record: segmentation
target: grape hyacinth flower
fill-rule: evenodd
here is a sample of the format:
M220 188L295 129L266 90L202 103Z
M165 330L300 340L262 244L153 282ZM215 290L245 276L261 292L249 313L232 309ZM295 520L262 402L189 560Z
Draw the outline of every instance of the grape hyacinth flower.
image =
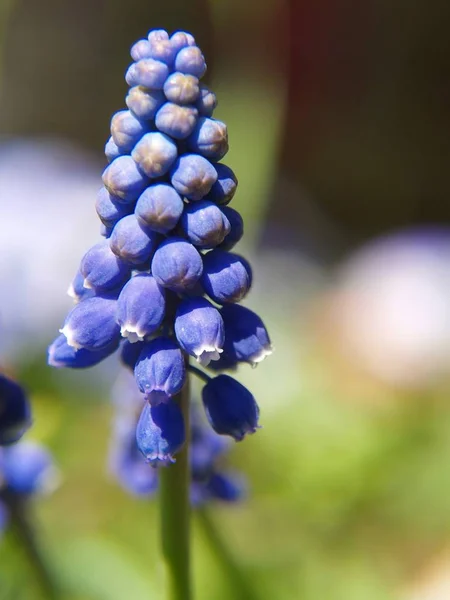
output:
M238 304L249 292L252 282L252 268L242 256L229 252L243 236L243 220L236 210L227 206L236 193L237 179L230 167L221 162L228 149L228 136L226 124L212 116L217 104L215 95L200 82L206 71L206 62L193 37L185 32L176 32L171 36L163 30L155 30L131 48L132 62L125 75L129 87L125 107L112 116L106 155L109 163L103 174L103 184L96 201L96 209L107 237L90 248L81 261L79 271L71 286L71 294L77 302L66 318L61 334L49 348L48 364L58 367L83 368L95 365L114 352L120 343L122 359L134 372L138 387L146 398L138 430L141 449L149 457L148 444L165 437L166 448L159 453L172 457L183 445L181 427L168 428L167 423L180 421L176 398L186 383L186 367L207 381L203 393L203 403L211 425L218 432L240 440L257 429L259 411L252 394L230 377L221 375L209 381L206 373L188 365L189 355L215 371L235 367L243 361L255 366L272 351L266 327L256 314ZM170 460L155 461L167 465Z

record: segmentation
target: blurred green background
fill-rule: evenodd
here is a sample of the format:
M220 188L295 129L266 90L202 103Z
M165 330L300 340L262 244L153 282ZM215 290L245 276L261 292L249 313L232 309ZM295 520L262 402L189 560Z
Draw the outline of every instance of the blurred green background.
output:
M115 362L87 373L54 371L46 366L45 352L70 304L64 295L80 256L80 243L86 248L96 241L94 201L103 162L102 155L112 113L123 107L129 46L152 28L187 29L194 34L208 61L207 82L218 95L217 117L229 125L230 151L226 159L240 180L233 206L245 217L246 235L240 251L252 257L256 278L247 304L262 314L275 344L275 354L256 369L242 368L239 377L255 394L261 407L263 429L231 451L230 463L249 477L249 498L241 505L210 507L210 514L232 559L253 586L255 598L285 600L447 600L450 596L450 314L450 248L448 187L450 123L450 71L449 4L443 1L335 0L206 0L151 2L147 0L0 0L0 218L2 362L31 390L35 423L28 436L49 445L62 474L62 484L52 496L33 503L40 545L66 593L71 600L160 599L156 502L129 498L106 471L111 415L109 392L117 370ZM200 519L194 515L194 564L196 599L238 598L234 585ZM31 572L13 536L6 534L0 543L0 600L39 598ZM60 226L55 216L62 215L68 228L58 246L51 233ZM417 234L404 237L401 231L412 226ZM34 253L37 266L27 267Z

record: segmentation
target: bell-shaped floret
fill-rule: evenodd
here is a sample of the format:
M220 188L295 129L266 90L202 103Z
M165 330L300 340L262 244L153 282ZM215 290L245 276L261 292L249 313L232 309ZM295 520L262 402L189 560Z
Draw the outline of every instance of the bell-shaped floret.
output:
M165 134L158 132L152 132L143 136L133 150L132 157L141 170L150 178L157 178L162 176L167 173L177 158L177 147L173 140Z
M76 349L82 348L92 351L104 350L114 344L120 337L120 328L116 321L116 299L105 296L95 296L85 300L74 307L67 316L63 327L60 331L66 338L69 345Z
M185 362L181 351L177 344L171 339L163 337L159 337L145 344L137 361L135 367L135 379L140 391L155 405L161 402L166 402L171 397L180 392L185 382Z
M226 346L231 348L231 353L241 362L247 362L254 366L263 360L272 353L272 348L269 336L264 324L258 315L249 309L240 305L234 304L226 304L220 310L225 326Z
M136 430L136 436L137 446L148 462L154 466L166 466L175 461L174 454L180 451L184 444L186 439L184 420L180 407L172 400L155 406L145 403Z
M200 278L202 273L202 258L192 244L180 238L173 237L168 239L161 243L155 253L152 261L151 272L159 284L176 292L182 292L193 288Z
M148 132L150 128L149 124L141 120L128 110L123 110L115 113L111 121L111 135L113 140L119 149L121 153L130 153L131 151L144 134Z
M238 302L244 298L250 289L252 281L252 272L250 266L247 261L240 256L218 249L214 249L203 257L203 273L201 282L207 294L216 302L221 304L231 302Z
M186 154L179 157L175 163L171 171L171 182L174 187L180 194L190 200L194 201L199 200L207 194L217 179L217 172L213 165L205 158L197 154Z
M202 200L185 206L181 220L181 224L184 232L191 243L202 249L208 249L216 247L223 242L230 231L231 227L228 219L218 206L211 202Z
M83 287L99 291L111 290L123 285L130 278L131 272L130 266L112 252L109 240L105 239L95 245L86 252L81 261L80 270L84 278Z
M155 124L158 130L166 134L175 139L179 140L187 138L193 131L197 123L198 113L196 108L191 106L183 106L170 102L166 102L158 111L155 118Z
M183 212L184 204L180 196L170 184L160 183L147 187L139 198L135 209L135 213L139 221L152 230L161 233L167 233L173 229L177 224Z
M133 203L125 204L110 194L104 186L98 192L95 206L97 214L104 225L108 228L112 228L123 217L133 212L134 205Z
M181 302L177 311L174 328L177 339L182 349L192 356L196 358L198 362L204 366L208 365L210 361L218 360L222 351L225 339L223 321L218 310L209 302L203 298L191 298L186 299Z
M106 358L115 352L119 344L119 338L114 339L111 345L99 351L90 351L81 348L77 350L68 344L65 335L60 334L48 348L48 364L53 367L58 368L66 368L79 369L91 367L101 362Z
M243 236L244 232L244 223L242 218L239 212L228 206L223 206L221 209L225 216L228 220L230 224L230 230L219 247L220 249L229 251L240 241Z
M122 260L133 265L141 265L149 263L160 240L159 235L140 224L135 215L131 214L121 219L115 226L109 240L110 246L113 253Z
M165 311L165 290L156 281L152 275L145 273L135 275L124 287L121 292L117 301L117 320L121 328L121 335L127 338L131 342L143 341L145 337L155 332L160 326L163 320Z
M201 117L198 121L192 133L189 137L188 142L189 148L193 151L213 161L217 161L224 157L228 150L228 136L226 124L221 121L214 119L205 117Z
M135 86L130 89L126 98L126 103L131 112L139 119L146 120L152 120L158 110L164 103L166 99L162 90L150 90L139 86Z
M139 169L135 161L131 156L123 155L113 160L105 170L102 176L103 182L108 191L114 196L117 201L128 203L136 201L149 182L147 178ZM141 140L147 136L153 134L147 134Z
M227 205L232 199L236 191L238 183L237 179L233 171L228 166L218 163L213 166L216 168L217 178L206 198L207 199L219 205Z
M258 427L259 409L253 396L248 389L236 380L227 375L222 374L206 382L202 392L202 398L207 417L213 429L219 434L229 435L237 441L242 440L246 434L254 433Z

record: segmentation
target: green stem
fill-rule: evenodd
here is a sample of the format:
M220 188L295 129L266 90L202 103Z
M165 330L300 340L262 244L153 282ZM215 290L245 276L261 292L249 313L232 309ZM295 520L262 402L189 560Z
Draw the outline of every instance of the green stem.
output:
M206 383L211 379L211 377L205 373L203 371L192 365L187 365L187 369L199 378Z
M179 395L175 398L180 404L185 422L187 440L185 446L181 452L176 455L176 463L160 470L160 528L162 555L164 561L166 600L192 600L190 568L190 513L189 490L190 480L189 457L189 377L187 377L185 386Z
M257 600L258 596L255 591L249 580L235 559L232 553L215 526L214 520L210 516L209 512L205 507L203 509L196 511L196 518L201 525L205 536L218 561L225 573L227 580L233 588L231 597L235 600Z
M28 563L34 572L35 580L38 586L42 597L46 600L58 600L59 596L58 588L46 563L42 553L37 543L34 531L29 519L27 500L7 491L2 491L2 499L6 505L9 513L11 531L27 558Z

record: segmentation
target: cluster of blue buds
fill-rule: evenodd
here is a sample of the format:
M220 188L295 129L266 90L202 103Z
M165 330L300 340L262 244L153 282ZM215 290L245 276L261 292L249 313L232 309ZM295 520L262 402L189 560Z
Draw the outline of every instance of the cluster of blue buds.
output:
M136 429L140 413L145 402L144 396L138 389L131 376L127 378L126 373L122 373L113 390L116 407L113 431L110 448L109 469L125 490L135 496L144 497L152 496L158 488L158 470L150 467L139 449L136 438ZM190 422L190 460L191 474L190 497L192 506L200 506L209 501L216 500L231 502L240 500L246 492L242 476L223 469L223 460L231 446L225 438L214 433L204 420L196 403L192 403Z
M243 221L238 212L228 206L236 191L237 180L232 170L220 161L228 151L227 125L212 116L217 103L214 93L199 82L206 70L205 60L192 35L179 31L170 36L165 30L154 30L131 47L132 63L126 73L126 81L130 88L125 100L127 108L116 113L111 119L111 135L104 150L109 164L103 174L103 186L98 193L96 209L102 224L103 239L86 252L69 290L76 303L68 315L58 337L49 348L49 364L56 367L84 368L97 364L121 346L122 360L133 369L138 387L146 399L137 426L138 448L150 463L167 465L184 444L186 436L181 410L174 398L184 387L187 369L192 369L206 381L202 397L208 419L214 431L240 440L257 430L259 411L251 392L224 373L210 379L204 372L189 366L189 357L214 370L234 369L240 361L255 365L271 352L269 336L260 318L250 310L237 304L247 295L252 283L252 269L243 257L231 251L243 235Z
M35 495L47 494L54 490L59 480L59 475L50 453L42 446L36 443L28 441L23 441L8 447L0 448L0 532L7 526L9 509Z
M27 395L21 386L6 375L0 374L0 446L8 445L17 442L23 435L31 425L31 413L30 406Z

